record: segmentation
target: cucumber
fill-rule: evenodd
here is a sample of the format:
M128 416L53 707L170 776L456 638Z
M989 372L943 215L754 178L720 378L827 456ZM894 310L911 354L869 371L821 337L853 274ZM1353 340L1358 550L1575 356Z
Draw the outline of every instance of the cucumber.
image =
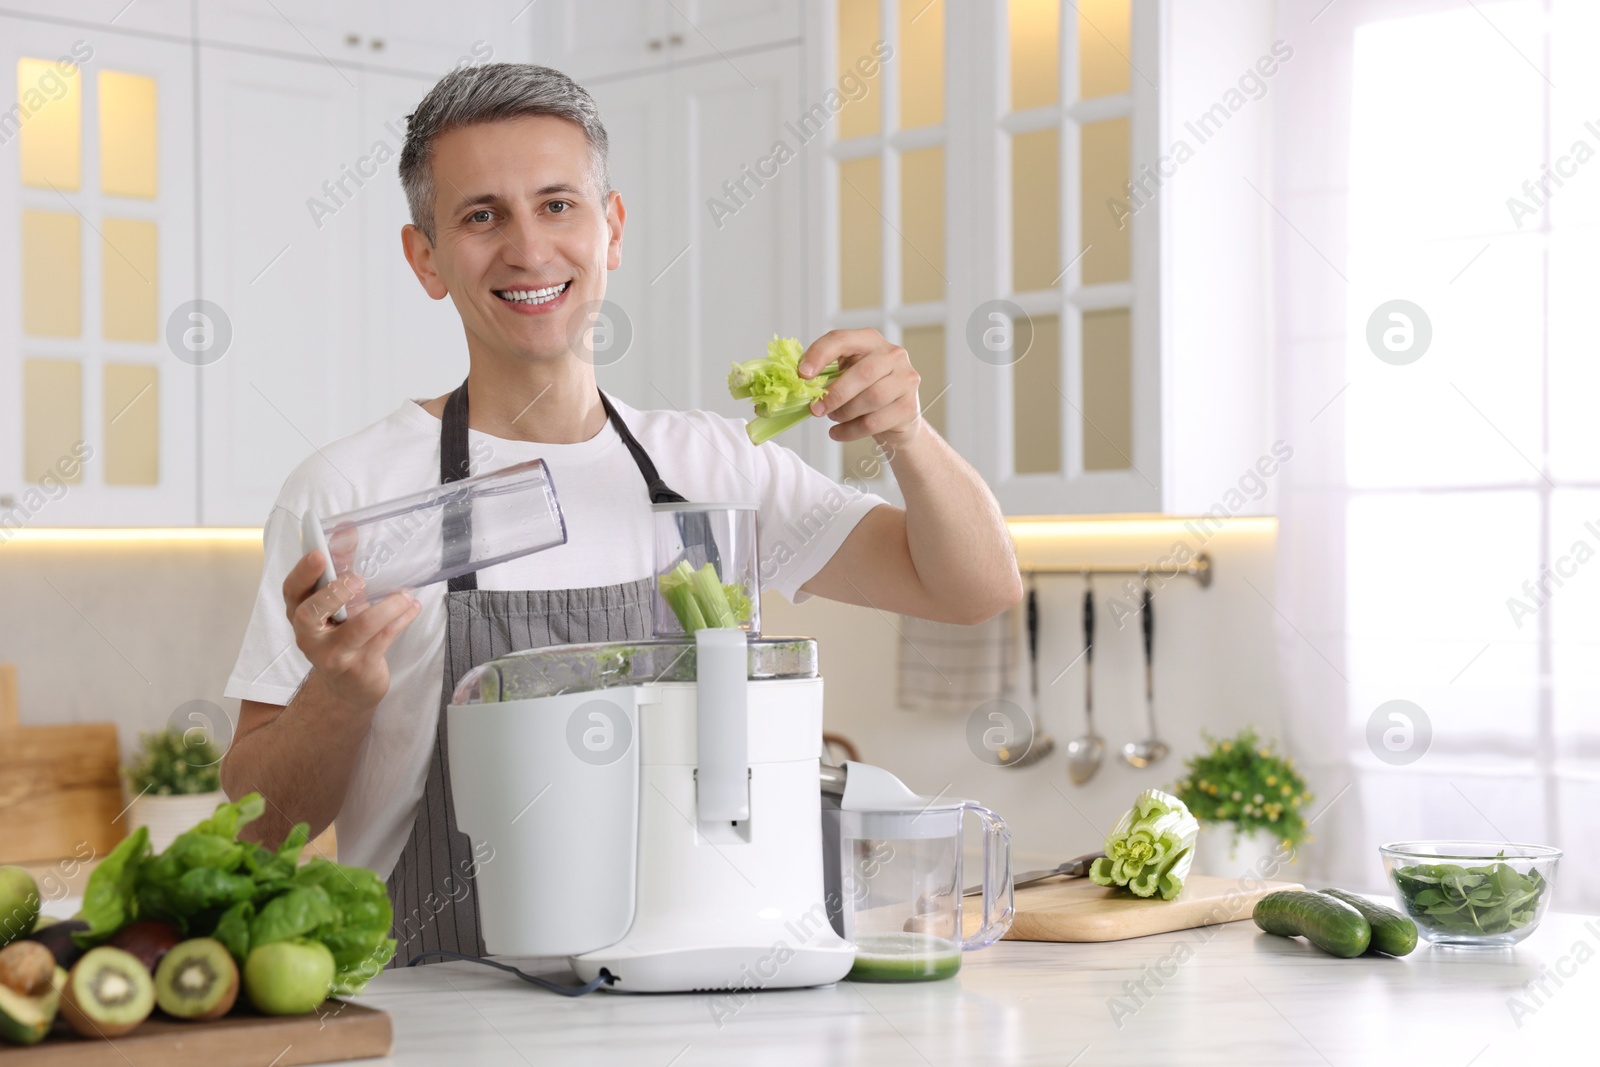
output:
M1300 890L1282 890L1268 894L1255 904L1253 917L1258 927L1267 933L1286 937L1303 936L1315 946L1333 955L1345 958L1361 956L1370 946L1372 930L1368 920L1350 904L1319 893Z
M1325 888L1319 892L1352 906L1367 920L1371 928L1371 940L1369 951L1386 953L1395 956L1403 956L1414 950L1418 938L1417 927L1412 920L1394 909L1371 902L1364 897L1335 888Z

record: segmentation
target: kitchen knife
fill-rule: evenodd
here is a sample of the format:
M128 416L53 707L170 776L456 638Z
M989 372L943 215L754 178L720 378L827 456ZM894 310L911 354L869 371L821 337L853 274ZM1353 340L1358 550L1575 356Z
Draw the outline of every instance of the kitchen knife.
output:
M1027 871L1013 877L1013 888L1019 888L1057 877L1077 878L1086 876L1093 861L1104 857L1103 850L1086 854L1065 862L1053 869ZM981 893L982 885L970 887L964 891L964 896L973 896Z

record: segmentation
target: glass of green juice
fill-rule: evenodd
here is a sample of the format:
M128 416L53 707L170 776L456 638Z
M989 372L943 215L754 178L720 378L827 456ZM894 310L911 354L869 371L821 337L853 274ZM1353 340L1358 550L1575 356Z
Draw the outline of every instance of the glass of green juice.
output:
M1010 928L1013 910L1009 831L1000 816L970 801L915 796L906 791L906 797L867 811L845 807L837 813L840 856L840 914L845 938L855 943L858 953L847 980L877 982L931 981L949 978L960 970L963 952L993 944ZM983 833L984 870L981 891L963 898L963 818L970 812ZM963 899L969 908L982 908L974 933L964 936Z

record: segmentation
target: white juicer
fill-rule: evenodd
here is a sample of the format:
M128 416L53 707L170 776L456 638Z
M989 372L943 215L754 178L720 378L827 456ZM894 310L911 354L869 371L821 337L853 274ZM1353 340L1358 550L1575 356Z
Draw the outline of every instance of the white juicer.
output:
M458 824L485 858L475 876L485 949L496 956L566 956L582 981L609 972L615 990L652 992L799 987L835 982L851 970L856 948L833 931L824 897L819 778L823 688L811 639L755 639L739 629L701 629L692 638L554 647L519 653L478 666L461 682L447 711L452 785Z

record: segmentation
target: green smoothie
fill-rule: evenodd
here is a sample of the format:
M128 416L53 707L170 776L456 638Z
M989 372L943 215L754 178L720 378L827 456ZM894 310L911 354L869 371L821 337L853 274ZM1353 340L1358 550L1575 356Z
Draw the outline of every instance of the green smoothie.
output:
M856 938L857 956L846 980L873 982L901 982L939 980L955 975L961 966L961 948L949 940L922 933L901 932L863 935Z

